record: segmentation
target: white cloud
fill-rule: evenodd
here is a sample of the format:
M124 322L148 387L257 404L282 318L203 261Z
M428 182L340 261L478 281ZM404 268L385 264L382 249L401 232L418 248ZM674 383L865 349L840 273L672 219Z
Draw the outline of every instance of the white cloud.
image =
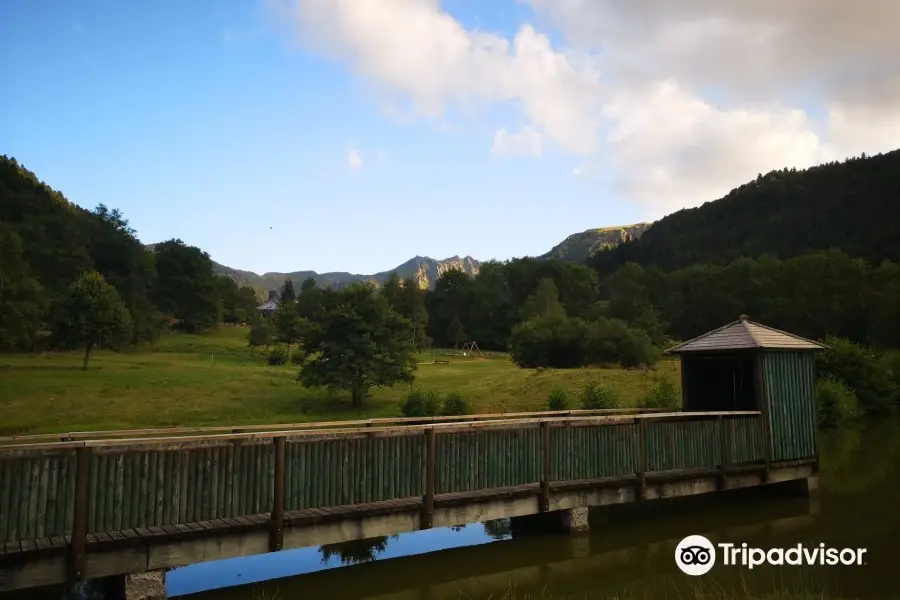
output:
M554 47L534 23L523 25L513 37L468 29L441 8L440 0L269 0L307 48L348 64L354 72L415 112L443 123L448 105L476 109L503 102L519 108L525 124L517 134L500 128L493 141L493 153L539 156L549 147L584 157L611 170L624 198L641 203L652 217L718 197L761 172L786 166L802 167L826 160L893 149L900 139L900 37L895 32L900 20L900 3L881 0L794 0L788 3L772 0L526 0L563 33L567 45ZM801 108L799 97L806 108L816 106L825 117L813 119Z
M541 134L535 127L527 127L517 133L509 133L504 127L497 131L494 137L492 152L493 156L510 156L521 155L539 157L542 155L542 151L543 139Z
M357 171L361 169L363 165L363 160L361 154L355 149L350 149L347 154L347 163L348 167L352 170Z

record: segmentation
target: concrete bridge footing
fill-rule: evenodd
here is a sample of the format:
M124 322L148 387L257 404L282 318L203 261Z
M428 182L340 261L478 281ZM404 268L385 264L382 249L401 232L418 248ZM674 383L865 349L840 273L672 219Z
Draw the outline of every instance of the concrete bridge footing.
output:
M165 569L149 571L114 576L106 578L104 588L104 597L110 600L167 600Z
M561 533L577 533L589 531L589 510L587 506L578 507L528 515L512 517L513 525L515 529L544 532Z

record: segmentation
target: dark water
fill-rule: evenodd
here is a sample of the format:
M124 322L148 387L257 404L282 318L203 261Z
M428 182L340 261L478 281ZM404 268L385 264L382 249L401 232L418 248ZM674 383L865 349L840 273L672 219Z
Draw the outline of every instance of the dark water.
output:
M510 598L670 598L721 597L743 592L807 591L833 598L900 598L900 425L892 421L820 434L821 458L820 493L812 499L785 496L756 490L593 510L591 534L579 536L540 534L519 531L508 521L421 532L327 548L310 548L185 567L168 573L169 596L187 595L190 600L283 600L302 598L338 600L417 600ZM708 574L693 578L681 573L674 563L675 545L688 534L702 534L715 541L742 543L764 549L797 545L867 548L864 566L825 566L743 567L716 565Z

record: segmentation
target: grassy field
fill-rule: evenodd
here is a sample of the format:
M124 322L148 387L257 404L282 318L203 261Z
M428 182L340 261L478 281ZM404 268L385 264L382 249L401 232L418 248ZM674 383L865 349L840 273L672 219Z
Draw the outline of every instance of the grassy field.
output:
M267 366L264 352L247 348L245 328L223 328L206 335L169 334L151 347L127 353L96 352L87 371L80 370L82 356L78 353L0 355L0 435L151 427L281 423L398 416L400 401L410 389L408 385L376 390L362 409L352 408L348 396L304 389L295 379L299 368L294 365ZM476 414L543 409L550 390L558 385L576 395L588 382L597 382L617 389L623 406L632 406L662 376L677 383L678 363L664 360L654 372L613 369L527 370L518 368L505 357L475 358L437 356L450 364L434 364L431 352L421 355L415 387L441 392L458 391L470 401Z

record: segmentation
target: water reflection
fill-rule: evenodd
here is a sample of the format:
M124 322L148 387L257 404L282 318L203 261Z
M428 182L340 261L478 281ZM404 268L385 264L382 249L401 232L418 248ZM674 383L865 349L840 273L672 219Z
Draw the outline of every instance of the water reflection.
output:
M509 537L509 520L504 524L490 523L424 531L316 547L295 549L274 553L199 564L175 570L167 574L167 585L170 596L192 594L205 590L211 590L321 572L345 572L343 567L349 568L370 563L385 564L387 559L433 553L446 549L477 546ZM234 598L249 597L247 589L242 589ZM212 600L218 597L214 594L208 597ZM206 595L195 598L202 600Z

